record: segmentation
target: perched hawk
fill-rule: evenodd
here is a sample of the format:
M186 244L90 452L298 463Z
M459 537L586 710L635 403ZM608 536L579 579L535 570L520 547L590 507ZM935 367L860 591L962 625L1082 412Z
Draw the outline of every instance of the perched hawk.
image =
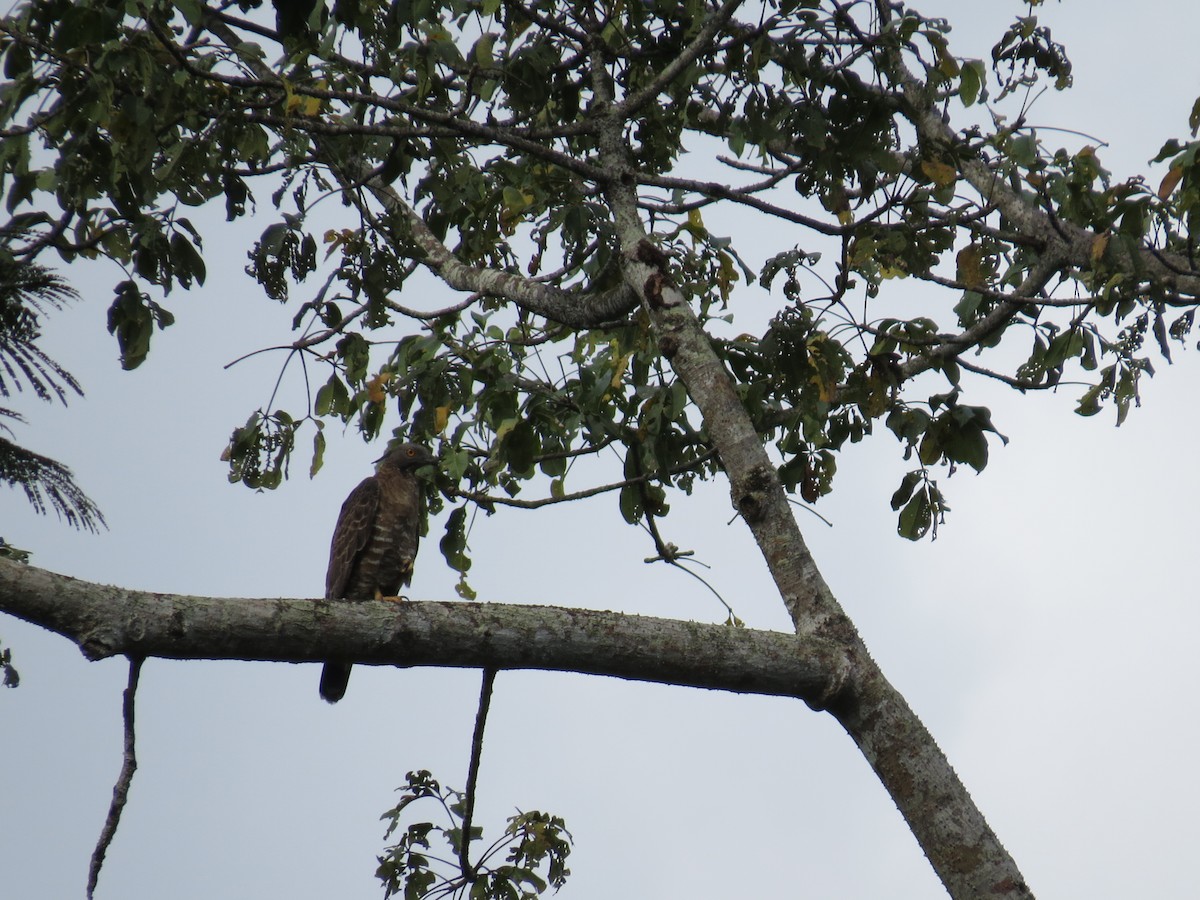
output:
M415 471L436 461L427 448L406 442L389 450L379 461L375 475L366 478L352 491L342 506L332 539L325 594L327 599L369 600L383 597L395 598L400 588L410 583L418 547L422 497ZM351 669L351 664L330 661L324 665L320 683L320 695L330 703L337 702L345 694Z

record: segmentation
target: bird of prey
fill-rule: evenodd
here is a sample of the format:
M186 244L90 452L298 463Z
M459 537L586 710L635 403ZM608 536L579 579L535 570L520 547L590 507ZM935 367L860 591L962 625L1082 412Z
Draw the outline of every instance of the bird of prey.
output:
M378 462L376 474L365 479L351 492L342 506L332 539L325 594L326 599L366 600L384 598L397 599L399 589L410 584L419 540L422 497L416 470L436 461L425 447L411 443L404 443L390 449ZM329 661L323 668L320 684L320 695L331 704L340 700L347 688L351 667L348 663Z

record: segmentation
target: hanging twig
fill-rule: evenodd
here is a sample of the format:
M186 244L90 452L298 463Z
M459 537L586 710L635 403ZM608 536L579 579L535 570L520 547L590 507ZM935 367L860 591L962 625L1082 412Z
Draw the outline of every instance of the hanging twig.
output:
M658 555L644 559L644 563L664 562L677 568L701 582L718 600L727 610L729 623L741 623L732 607L716 589L704 578L696 572L684 565L684 561L700 565L707 569L712 568L707 564L695 559L685 560L684 558L694 556L694 550L682 551L673 543L665 541L658 530L655 516L651 510L651 503L645 480L637 482L643 503L644 519L642 526L650 535L655 545ZM639 474L645 477L641 472L640 462L635 458Z
M492 667L484 670L472 744L468 776L465 793L462 833L458 848L459 864L464 878L469 882L474 882L477 873L469 860L469 846L475 802L477 782L481 759L483 738L496 672Z
M113 796L105 823L91 858L86 895L88 900L92 900L106 853L115 835L137 765L135 747L134 712L135 697L143 658L130 658L130 667L128 683L123 696L124 743L122 768L113 790Z

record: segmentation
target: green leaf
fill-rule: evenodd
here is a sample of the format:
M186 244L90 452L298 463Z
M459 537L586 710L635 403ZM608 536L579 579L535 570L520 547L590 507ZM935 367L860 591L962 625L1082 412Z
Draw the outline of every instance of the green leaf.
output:
M466 579L465 572L460 574L460 577L455 586L455 592L461 598L468 601L473 601L477 600L478 594L469 584Z
M343 381L335 373L330 376L328 381L318 389L314 401L314 413L319 416L337 415L346 418L351 413L349 392Z
M912 497L901 512L898 521L898 532L900 536L912 541L921 540L929 531L933 522L932 511L926 494L922 492Z
M923 478L923 474L918 470L906 474L903 479L899 487L894 493L890 502L892 510L900 510L903 505L907 503L912 496L917 485L920 484Z
M975 104L986 84L986 70L981 60L968 60L961 68L959 97L965 108ZM986 90L983 94L986 98Z
M193 279L200 285L204 284L206 276L206 268L202 257L193 244L179 232L175 232L170 239L171 260L175 276L187 287Z
M456 571L464 574L470 569L471 561L466 552L466 533L467 507L463 505L453 510L447 519L444 534L439 543L439 547L448 565Z
M108 331L117 337L122 368L131 370L140 366L148 354L152 337L155 317L148 299L140 292L132 281L123 281L115 288L116 298L108 310Z
M918 457L921 463L926 466L934 465L942 458L943 450L941 440L943 428L935 428L928 431L921 440L918 450Z
M316 431L314 436L313 455L309 473L310 479L314 477L322 467L326 443L323 431L323 423L318 421L316 423Z
M32 65L32 60L29 50L24 44L15 41L10 43L5 51L4 64L4 77L10 80L14 80L31 69Z
M532 471L534 457L540 452L540 445L536 432L528 420L520 420L508 432L504 439L503 448L508 465L516 473L527 473Z
M1103 389L1102 385L1096 385L1089 389L1080 399L1075 411L1078 414L1085 417L1090 417L1100 412L1101 408L1099 399Z
M1014 137L1007 144L1008 155L1013 162L1022 167L1027 168L1032 167L1038 160L1038 142L1035 135L1027 134Z
M637 485L626 485L619 491L619 503L621 514L627 523L636 524L640 521L643 511L640 491Z
M493 47L495 40L495 35L489 33L485 33L476 41L473 51L473 55L475 63L480 66L486 68L490 67L494 64Z

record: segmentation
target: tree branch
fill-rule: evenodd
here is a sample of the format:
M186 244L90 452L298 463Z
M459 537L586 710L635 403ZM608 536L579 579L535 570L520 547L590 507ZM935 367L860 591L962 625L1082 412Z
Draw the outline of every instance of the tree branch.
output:
M625 120L633 119L639 111L652 102L671 85L674 80L693 64L701 52L707 49L744 0L726 0L719 8L712 12L690 43L643 88L616 105L612 113L618 118Z
M358 664L563 671L735 692L800 698L817 710L844 701L850 674L844 652L824 641L779 633L607 612L553 607L474 603L218 598L153 593L94 584L0 558L0 610L56 632L78 644L86 657L93 660L118 655L180 659L235 659L252 661L317 662L333 657Z
M957 335L942 341L935 347L903 364L899 369L903 380L907 380L933 367L946 359L957 359L960 354L978 344L989 336L1006 327L1019 312L1035 299L1062 265L1062 257L1058 255L1059 246L1057 242L1046 249L1029 271L1019 287L1002 301L989 313Z
M86 896L90 900L93 896L107 851L115 835L137 766L134 718L136 693L143 659L134 656L130 661L128 684L124 692L122 705L124 728L123 757L122 767L113 791L113 796L106 819L90 862Z
M638 307L638 296L623 285L608 291L597 293L559 289L513 273L471 266L461 262L427 225L416 210L374 171L365 165L339 167L322 151L325 161L351 198L362 204L355 187L366 187L387 210L407 224L411 238L427 257L422 261L449 286L458 290L503 297L530 312L572 327L583 328L593 327L617 320ZM523 138L509 145L496 130L452 116L442 116L446 123L462 136L507 145L544 158L543 148ZM210 11L205 25L214 35L231 47L238 44L237 34ZM279 84L278 77L264 65L258 64L255 71L260 81L271 86ZM562 154L554 154L546 160L571 170L578 167L575 160ZM589 166L584 174L597 181L607 178L609 173ZM315 90L311 95L320 99L324 91ZM396 112L411 113L412 109L406 107Z
M902 93L905 102L898 107L925 145L952 148L959 159L958 170L987 203L999 209L1007 226L1049 247L1053 246L1060 263L1088 270L1094 266L1092 253L1097 234L1089 229L1051 216L1006 183L999 173L955 132L932 102L925 88L904 62L899 47L882 45L881 65ZM1169 292L1200 298L1200 274L1181 257L1145 245L1132 252L1114 241L1108 249L1118 269L1150 279ZM876 0L876 8L885 26L892 18L891 3Z
M597 293L562 289L513 273L465 264L438 239L419 214L395 190L372 173L363 171L358 173L344 173L352 180L364 184L387 210L407 223L411 237L426 255L424 263L453 289L501 297L532 313L571 327L591 328L618 320L638 307L638 297L622 284L613 289Z

